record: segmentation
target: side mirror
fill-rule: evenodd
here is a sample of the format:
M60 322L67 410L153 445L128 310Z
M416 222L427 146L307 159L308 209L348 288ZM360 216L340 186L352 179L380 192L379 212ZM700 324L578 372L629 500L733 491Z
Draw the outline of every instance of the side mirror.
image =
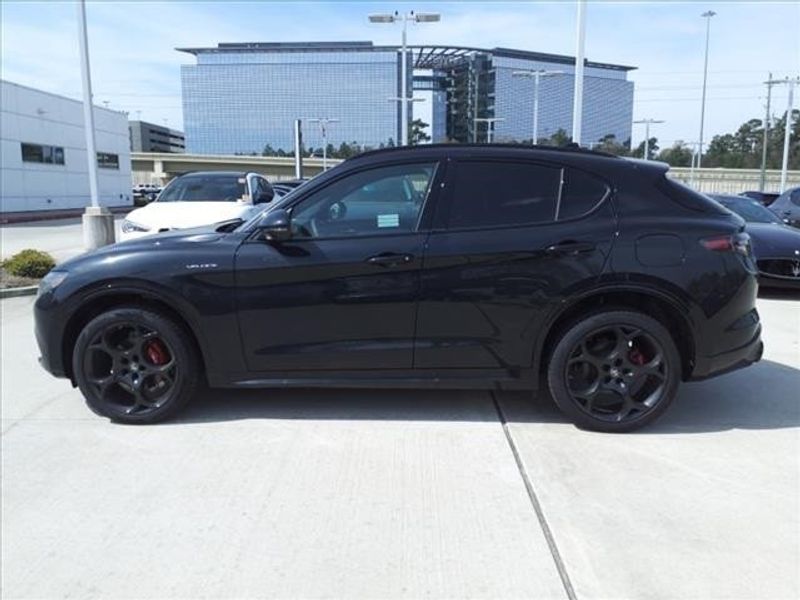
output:
M266 212L260 220L257 227L263 239L276 242L280 242L285 241L291 238L291 221L289 213L283 209L274 209Z
M253 204L256 205L270 202L274 197L274 191L271 186L267 185L267 187L263 187L259 186L258 192L253 199Z

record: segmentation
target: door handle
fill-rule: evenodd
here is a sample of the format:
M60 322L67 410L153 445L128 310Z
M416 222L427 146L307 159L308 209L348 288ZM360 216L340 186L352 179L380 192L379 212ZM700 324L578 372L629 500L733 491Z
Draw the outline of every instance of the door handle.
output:
M566 255L574 255L591 252L595 250L596 244L589 242L567 241L549 246L545 248L545 254L553 256Z
M414 255L403 253L394 253L389 252L376 255L366 259L366 262L373 265L384 267L392 267L397 265L408 264L414 259Z

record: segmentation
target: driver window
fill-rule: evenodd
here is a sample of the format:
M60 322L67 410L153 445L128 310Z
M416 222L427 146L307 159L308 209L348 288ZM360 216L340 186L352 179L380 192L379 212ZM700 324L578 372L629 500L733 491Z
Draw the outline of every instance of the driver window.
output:
M359 172L338 181L313 194L292 210L292 223L293 237L317 238L377 235L414 232L435 173L436 163L424 163L387 166Z

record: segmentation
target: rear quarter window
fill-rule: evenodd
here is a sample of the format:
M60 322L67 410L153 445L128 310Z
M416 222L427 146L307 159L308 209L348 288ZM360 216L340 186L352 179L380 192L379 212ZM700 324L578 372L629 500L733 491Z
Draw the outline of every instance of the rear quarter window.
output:
M564 181L556 219L560 221L581 217L595 209L607 196L610 192L608 185L600 178L572 168L565 168L564 173Z
M729 215L730 211L714 200L678 181L663 174L656 182L656 187L674 201L688 209L711 214Z

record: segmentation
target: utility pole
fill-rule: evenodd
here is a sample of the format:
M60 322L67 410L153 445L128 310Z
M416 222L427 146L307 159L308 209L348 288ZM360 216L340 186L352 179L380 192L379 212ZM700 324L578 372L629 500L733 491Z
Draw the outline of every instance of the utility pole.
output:
M771 94L772 86L776 83L772 79L772 73L770 72L766 83L767 87L767 95L766 110L764 122L763 142L761 167L759 189L762 193L764 191L766 182L766 166L769 135L771 101Z
M580 146L581 142L582 128L582 115L583 97L585 41L586 0L578 0L577 5L577 19L576 52L574 80L573 126L572 129L572 142Z
M303 158L302 154L303 150L302 129L302 120L297 118L294 122L294 144L295 166L295 178L299 180L303 178Z
M706 19L705 57L704 62L704 69L701 106L700 124L700 128L697 165L699 170L701 166L703 148L704 134L704 122L706 99L709 48L710 28L711 18L717 14L714 11L710 10L703 13L701 16Z
M90 196L90 205L86 207L82 218L84 245L87 250L93 250L106 245L114 243L115 237L113 216L107 208L100 206L98 188L97 159L90 69L85 0L79 0L77 4L78 14L79 42L83 95L84 123Z
M650 119L640 119L642 120L633 121L634 124L645 124L645 139L644 156L644 160L649 160L649 151L650 129L650 124L658 124L666 122L662 120Z

